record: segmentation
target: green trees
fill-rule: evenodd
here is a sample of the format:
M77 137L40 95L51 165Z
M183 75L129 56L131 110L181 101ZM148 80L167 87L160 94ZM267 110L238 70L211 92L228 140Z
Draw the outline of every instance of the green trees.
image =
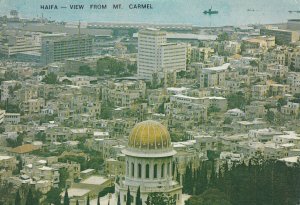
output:
M82 65L84 66L80 66L79 69L79 74L82 75L91 76L95 75L95 71L94 71L87 65Z
M38 204L38 199L35 197L34 196L31 188L30 188L28 193L27 196L26 200L25 205L38 205L39 203Z
M147 197L147 200L145 201L146 205L151 205L150 198L149 194Z
M127 51L130 53L137 53L138 50L137 49L135 45L131 44L130 44L128 45L127 46Z
M238 93L230 94L227 98L228 104L228 108L231 109L238 108L242 110L244 110L246 103L246 99L244 93L240 92L236 92Z
M50 204L59 205L61 205L60 196L61 190L58 188L51 188L51 189L46 195L46 202Z
M231 168L229 168L227 163L221 165L220 169L216 170L215 164L210 160L204 162L199 169L190 171L190 166L186 167L186 172L183 183L183 192L195 194L186 204L187 205L225 204L240 205L254 205L252 204L268 205L296 204L299 199L300 187L300 165L294 166L295 167L288 166L283 162L272 160L263 161L263 159L251 159L248 166L244 163L233 164ZM188 184L185 180L193 180L192 184ZM191 188L186 186L193 186Z
M192 165L190 164L186 167L186 171L184 176L183 177L183 192L189 194L193 194L193 187L194 189L193 180L194 180L193 177L193 172Z
M46 133L42 132L39 132L35 134L35 139L39 141L42 141L44 144L46 141Z
M215 105L210 105L207 110L208 114L208 115L212 113L216 113L220 111L221 109Z
M255 60L251 60L250 63L250 65L254 67L258 67L259 65L257 61Z
M135 64L128 64L122 61L114 59L115 58L106 57L101 59L100 58L97 62L97 65L96 70L97 74L101 76L102 75L115 75L119 77L124 77L129 76L136 73L137 69L137 65Z
M19 77L17 72L10 70L8 71L6 71L4 75L4 79L7 80L18 80L18 76Z
M138 205L142 205L141 193L140 192L140 187L138 187L137 194L136 195L135 204Z
M100 193L98 193L97 201L97 205L100 205Z
M64 205L70 205L70 201L68 195L68 191L66 188L64 198Z
M230 38L228 34L229 33L224 32L222 33L220 33L217 38L217 41L221 42L224 41L228 41Z
M59 170L60 177L59 188L63 189L64 187L65 189L66 183L67 178L68 180L69 174L66 168L62 168L60 169Z
M269 123L271 123L275 121L275 113L272 111L268 110L266 114L266 118Z
M130 193L130 188L128 187L126 199L126 205L131 205L131 197L132 197Z
M52 73L47 74L42 81L43 82L45 82L47 84L57 84L58 83L58 79L56 74L51 72Z
M217 189L209 189L206 191L198 196L193 196L187 201L186 201L185 205L231 205L228 198L225 194L221 192Z
M117 205L121 205L120 195L119 193L118 198Z
M15 203L15 205L21 205L21 199L19 191L19 189L16 194Z
M277 104L277 110L280 111L281 111L281 107L287 104L287 100L283 98L279 98L281 99L278 99Z
M223 122L223 124L231 124L233 120L231 119L233 118L227 117L226 116Z
M148 205L176 205L176 199L175 199L171 196L167 195L163 193L157 192L153 192L155 193L150 193L148 196L146 203Z
M126 76L127 72L126 65L124 62L116 60L116 59L108 57L104 57L106 58L102 58L97 61L96 71L98 75L102 76L105 75L116 75L121 77L122 76Z
M110 103L106 103L102 105L101 109L100 118L103 119L111 119L112 117L112 115L113 109L111 105L108 104Z
M159 105L158 109L158 113L163 114L165 113L164 103L165 105L164 101L163 103Z
M90 205L90 198L88 194L87 201L86 205Z
M135 64L129 64L127 65L127 69L129 73L127 74L132 74L130 75L137 73L137 63L133 63Z
M7 138L6 140L8 148L9 147L14 147L12 148L22 145L24 136L23 134L19 133L16 139Z

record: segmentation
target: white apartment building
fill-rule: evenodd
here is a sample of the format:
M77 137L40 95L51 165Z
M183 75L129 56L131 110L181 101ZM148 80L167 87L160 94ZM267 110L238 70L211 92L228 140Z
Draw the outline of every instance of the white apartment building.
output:
M227 70L231 64L227 63L217 67L203 68L200 72L200 79L199 77L200 88L210 87L217 86L221 86L221 87L225 86L226 69Z
M3 81L1 85L1 101L5 101L11 97L11 93L9 92L20 82L12 80L10 81Z
M298 93L300 93L300 73L298 72L289 72L287 76L287 83L290 85L290 89L293 94Z
M173 72L178 72L184 70L186 70L186 59L187 61L186 54L186 45L184 44L169 43L165 44L160 47L160 51L159 56L161 57L160 60L160 65L159 65L162 69L164 73Z
M16 55L14 54L31 51L36 52L40 52L41 48L40 38L39 34L35 34L31 33L33 34L25 35L11 34L6 37L5 38L5 39L7 43L0 44L0 54L7 56Z
M138 33L138 76L147 80L152 80L153 74L157 73L160 78L163 78L165 73L169 72L186 70L186 58L187 49L186 45L182 44L167 43L166 33L157 29L149 28L148 29L142 30Z
M20 113L4 113L4 121L5 123L14 124L19 124L20 122Z

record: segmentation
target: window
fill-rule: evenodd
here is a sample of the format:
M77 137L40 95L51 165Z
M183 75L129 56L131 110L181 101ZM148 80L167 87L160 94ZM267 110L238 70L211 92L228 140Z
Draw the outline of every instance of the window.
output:
M134 177L134 163L131 163L131 176Z
M165 177L164 176L164 173L165 165L163 162L161 169L161 178Z
M154 178L157 178L157 164L155 164L154 167Z
M148 180L150 173L149 175L150 170L149 165L148 163L146 166L146 177Z
M170 176L170 163L168 163L167 168L167 175Z
M142 168L141 164L138 164L138 178L139 178L143 177L141 176L142 174Z

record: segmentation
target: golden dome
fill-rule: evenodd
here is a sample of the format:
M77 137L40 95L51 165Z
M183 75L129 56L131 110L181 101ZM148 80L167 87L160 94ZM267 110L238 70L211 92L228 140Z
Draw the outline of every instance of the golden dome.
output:
M144 121L139 123L135 125L131 132L129 136L129 139L128 146L132 148L149 149L160 149L169 148L171 145L171 140L170 135L166 127L161 124L158 122L150 120L146 121Z

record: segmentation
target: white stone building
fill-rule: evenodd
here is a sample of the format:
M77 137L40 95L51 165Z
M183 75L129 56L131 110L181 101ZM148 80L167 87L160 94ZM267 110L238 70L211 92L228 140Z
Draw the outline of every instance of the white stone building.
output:
M166 33L157 29L149 28L148 29L142 30L138 33L138 76L147 80L152 80L154 74L158 74L158 77L163 78L165 73L186 70L186 63L187 55L186 57L187 49L187 45L181 44L167 43Z
M132 203L135 203L135 198L138 188L140 187L142 201L144 205L149 194L155 192L161 192L169 195L176 199L176 205L180 204L182 200L182 186L177 182L173 180L172 171L172 167L173 157L176 153L171 144L171 139L168 130L160 123L153 121L145 121L138 124L132 129L128 142L128 147L122 151L125 155L126 171L126 176L116 181L115 188L115 193L116 199L120 194L121 203L125 205L127 198L126 199L128 187L129 187L132 198Z

